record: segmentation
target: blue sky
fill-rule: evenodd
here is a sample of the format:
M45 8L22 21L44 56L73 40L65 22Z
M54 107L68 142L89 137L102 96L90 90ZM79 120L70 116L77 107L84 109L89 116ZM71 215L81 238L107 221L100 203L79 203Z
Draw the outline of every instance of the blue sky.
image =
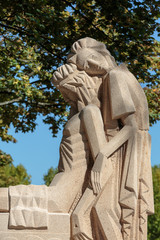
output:
M59 156L59 146L61 139L62 135L62 131L59 132L57 137L53 138L51 133L48 129L48 126L43 123L41 118L39 117L37 123L38 121L38 124L36 130L32 133L14 133L14 129L10 129L10 133L15 135L13 136L17 139L17 143L9 143L1 142L0 145L0 149L10 154L11 154L12 157L14 161L14 165L23 164L23 166L27 169L28 175L29 173L32 177L32 184L43 184L43 174L47 173L48 169L52 166L55 168L58 164Z

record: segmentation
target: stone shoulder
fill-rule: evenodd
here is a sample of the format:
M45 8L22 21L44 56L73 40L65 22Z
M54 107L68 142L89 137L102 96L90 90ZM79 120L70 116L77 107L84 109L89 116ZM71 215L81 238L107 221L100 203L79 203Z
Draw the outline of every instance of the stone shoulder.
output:
M88 115L95 115L100 113L100 109L95 105L94 104L90 104L86 106L82 109L81 114L82 118L87 116Z

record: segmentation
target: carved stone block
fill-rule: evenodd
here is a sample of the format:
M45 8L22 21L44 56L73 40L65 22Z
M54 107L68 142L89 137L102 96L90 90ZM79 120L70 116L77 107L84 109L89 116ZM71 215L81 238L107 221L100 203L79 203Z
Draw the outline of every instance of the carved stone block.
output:
M39 230L37 229L31 230L33 229L26 229L20 230L12 229L8 229L9 213L0 213L0 240L70 240L70 215L68 214L57 213L49 214L48 219L48 229L44 230L44 229Z
M9 207L8 192L8 188L0 188L0 212L8 212L9 211Z
M31 185L29 186L19 185L17 186L13 186L9 187L10 203L10 210L9 227L12 228L43 228L47 228L48 224L48 211L47 186L39 186Z

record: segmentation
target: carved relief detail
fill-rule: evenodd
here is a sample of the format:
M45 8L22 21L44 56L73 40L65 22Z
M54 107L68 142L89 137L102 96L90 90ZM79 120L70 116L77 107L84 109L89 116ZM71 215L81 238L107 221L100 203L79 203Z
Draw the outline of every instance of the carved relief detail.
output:
M10 210L9 227L12 228L47 228L48 224L48 214L47 216L48 211L47 208L48 208L47 199L47 187L45 186L36 186L32 185L28 186L21 185L17 186L13 186L9 187L10 203Z

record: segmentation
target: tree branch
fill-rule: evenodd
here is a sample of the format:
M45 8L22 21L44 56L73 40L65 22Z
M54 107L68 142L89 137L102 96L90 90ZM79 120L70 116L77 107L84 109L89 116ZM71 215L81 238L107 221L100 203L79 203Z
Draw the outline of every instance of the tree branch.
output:
M100 30L98 26L92 23L88 17L80 12L78 8L77 10L71 3L66 0L64 0L66 3L67 4L75 11L76 14L76 12L90 24L94 27L94 29L99 31L100 33L104 34L105 37L112 41L113 41L113 39L106 35L106 33L102 30Z
M12 94L13 93L11 89L2 89L1 91L0 89L0 93L1 93L4 94L2 93Z
M25 101L23 101L31 104L34 104L45 107L46 106L53 106L57 107L59 105L55 103L49 103L39 102ZM8 105L13 103L18 102L22 100L22 97L19 97L19 98L8 101L2 102L1 101L0 106L3 106Z
M18 102L22 100L22 97L19 97L19 98L8 101L2 102L1 101L0 106L3 106L8 105L13 103Z
M24 30L21 28L17 26L15 27L11 26L1 23L0 22L0 26L4 27L5 28L11 29L26 35L32 37L34 37L34 34L29 33L28 31ZM38 42L39 45L45 49L48 53L53 54L53 52L47 48L42 44ZM40 36L45 39L47 39L43 36Z
M24 30L19 27L15 27L11 26L1 23L0 22L0 26L4 27L5 28L11 29L21 33L30 37L34 37L34 34L32 34ZM55 56L62 61L64 61L64 59L60 56L54 53L53 53L52 49L50 49L43 44L37 41L37 44L39 44L39 46L43 48L47 53L48 51L48 54L50 54L54 56ZM41 35L40 36L41 38L49 40L47 38ZM12 42L9 38L5 37L7 40Z
M15 27L11 26L1 23L0 22L0 26L4 27L5 28L11 29L22 33L24 34L25 32L22 28L18 27ZM30 35L32 34L27 33Z
M38 104L40 106L58 106L58 104L52 103L48 103L40 102L35 103Z

